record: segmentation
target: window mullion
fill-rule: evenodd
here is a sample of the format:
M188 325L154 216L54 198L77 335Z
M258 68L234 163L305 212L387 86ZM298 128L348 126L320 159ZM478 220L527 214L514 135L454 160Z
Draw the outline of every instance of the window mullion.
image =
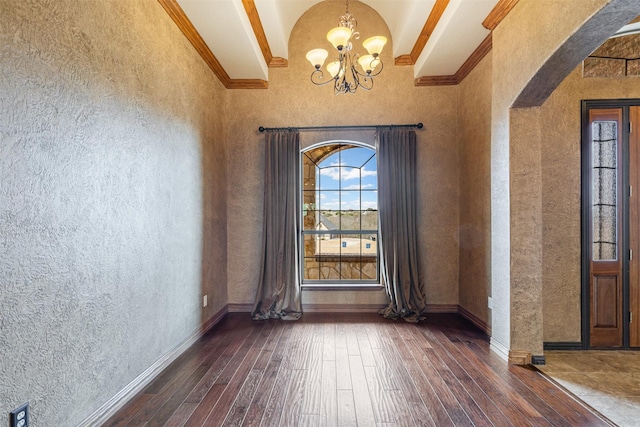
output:
M356 143L343 143L317 144L304 151L301 179L309 184L308 188L313 185L312 193L303 193L306 197L308 215L301 234L301 260L303 283L321 285L378 284L379 273L378 228L362 228L368 225L377 226L377 214L374 220L372 215L363 216L364 194L368 194L366 204L377 211L377 185L372 184L363 192L363 187L371 176L369 169L365 178L365 165L375 158L375 150L370 147ZM374 177L377 169L375 162L371 168ZM371 270L372 265L376 271Z

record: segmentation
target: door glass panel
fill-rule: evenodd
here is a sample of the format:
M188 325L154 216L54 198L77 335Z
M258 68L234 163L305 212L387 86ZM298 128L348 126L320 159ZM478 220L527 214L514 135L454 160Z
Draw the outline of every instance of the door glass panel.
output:
M618 184L617 179L618 173L617 169L618 165L617 152L618 140L618 127L616 121L594 121L591 126L592 142L592 218L593 260L617 260L617 194Z

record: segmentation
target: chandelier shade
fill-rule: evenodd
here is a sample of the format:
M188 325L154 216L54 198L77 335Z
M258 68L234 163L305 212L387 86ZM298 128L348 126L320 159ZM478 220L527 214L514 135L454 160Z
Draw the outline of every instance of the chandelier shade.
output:
M367 50L370 55L376 56L380 55L387 40L384 36L375 36L367 39L363 42L363 47Z
M345 93L355 93L358 88L369 90L373 88L373 78L381 73L383 66L380 55L387 41L386 37L376 36L368 38L362 43L368 54L363 56L353 52L353 41L359 39L360 33L354 30L357 24L355 19L349 12L349 0L346 0L346 13L339 18L339 26L330 30L326 37L334 48L336 57L325 66L330 78L325 78L322 68L329 54L325 49L313 49L306 54L306 58L314 68L310 80L316 85L324 85L333 83L335 94Z
M327 69L329 72L332 78L334 78L338 75L341 70L341 65L339 61L333 61L327 65Z
M352 30L346 27L337 27L330 30L327 34L327 39L336 49L341 50L346 47L352 35Z
M366 73L369 73L373 71L378 64L377 63L378 60L375 59L373 55L364 55L358 58L358 62L362 68Z
M328 56L328 52L324 49L313 49L306 54L306 59L317 69L321 68L324 64L325 61Z

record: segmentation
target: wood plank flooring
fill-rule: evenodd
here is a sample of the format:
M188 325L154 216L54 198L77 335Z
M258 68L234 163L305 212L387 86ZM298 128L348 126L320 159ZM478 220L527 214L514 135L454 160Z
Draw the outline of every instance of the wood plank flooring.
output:
M252 321L247 314L232 313L190 348L103 426L123 426L198 426L357 426L361 427L422 426L609 426L609 423L566 394L534 369L509 365L490 351L486 337L460 316L443 314L431 315L418 325L384 319L376 314L334 314L306 313L300 321Z

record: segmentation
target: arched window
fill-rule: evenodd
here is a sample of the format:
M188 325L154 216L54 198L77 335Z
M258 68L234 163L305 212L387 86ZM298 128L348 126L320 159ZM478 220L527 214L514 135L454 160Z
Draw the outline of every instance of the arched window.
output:
M370 146L353 141L332 141L316 144L302 151L302 216L303 220L301 249L302 277L303 285L350 285L379 283L378 240L378 196L376 150Z

